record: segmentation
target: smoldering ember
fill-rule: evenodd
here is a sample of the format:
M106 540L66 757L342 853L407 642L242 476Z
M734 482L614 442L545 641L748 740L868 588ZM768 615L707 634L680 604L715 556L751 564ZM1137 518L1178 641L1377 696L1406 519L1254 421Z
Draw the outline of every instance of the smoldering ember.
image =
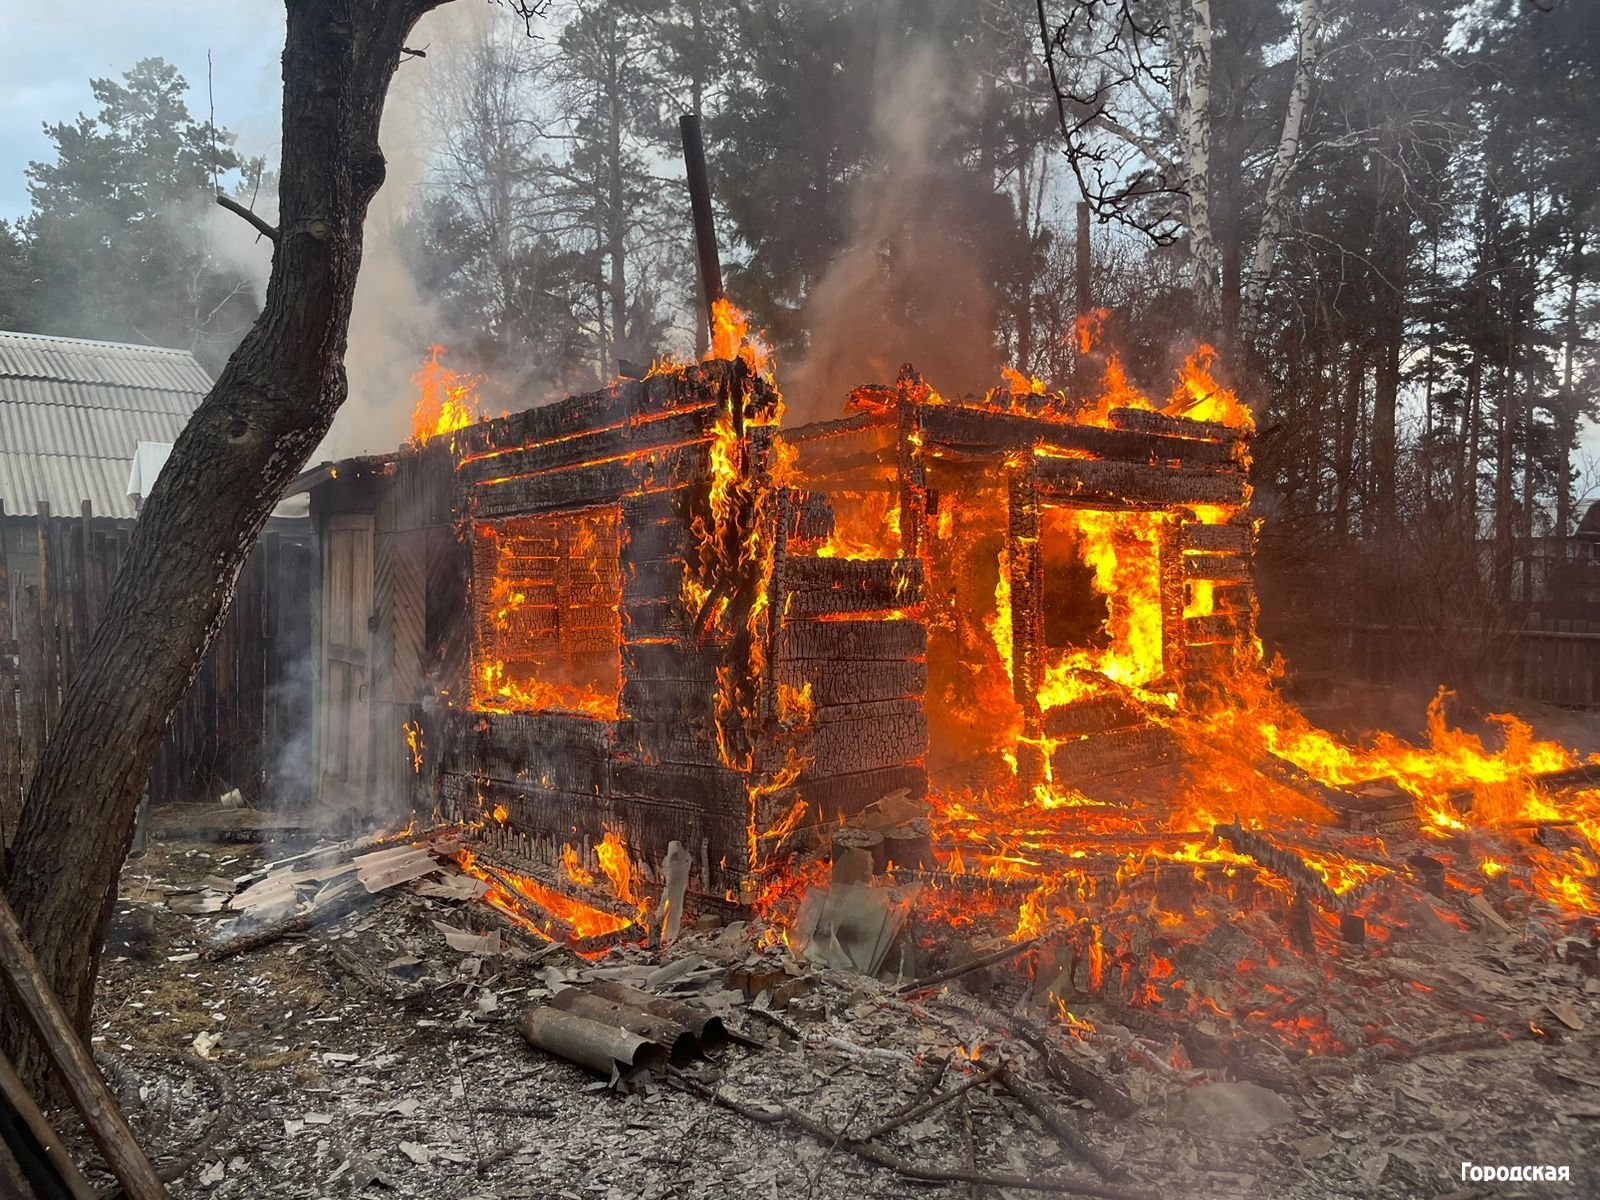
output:
M295 0L281 15L180 4L120 31L136 65L90 86L100 112L0 143L28 166L17 218L0 229L0 1009L0 1198L443 1197L1526 1197L1600 1194L1600 527L1595 452L1600 11L1577 0L1473 0L1441 13L1384 0L1047 0L1043 3ZM100 62L92 35L20 13L14 110ZM216 122L263 128L247 79L283 47L276 165ZM206 121L182 73L206 37Z

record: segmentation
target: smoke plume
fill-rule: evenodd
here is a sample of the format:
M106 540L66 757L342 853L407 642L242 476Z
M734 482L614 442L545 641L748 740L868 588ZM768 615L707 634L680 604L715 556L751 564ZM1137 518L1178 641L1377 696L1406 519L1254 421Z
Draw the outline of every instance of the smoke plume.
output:
M850 387L863 382L892 382L908 360L931 382L950 393L985 387L996 380L996 354L988 333L993 324L994 292L981 251L972 241L993 198L988 183L964 174L949 156L940 156L941 132L952 127L976 92L961 85L972 75L946 51L926 42L908 47L892 37L883 38L874 77L885 82L876 91L871 121L875 166L854 185L847 243L811 291L802 318L810 336L809 354L787 373L785 392L797 421L836 416Z

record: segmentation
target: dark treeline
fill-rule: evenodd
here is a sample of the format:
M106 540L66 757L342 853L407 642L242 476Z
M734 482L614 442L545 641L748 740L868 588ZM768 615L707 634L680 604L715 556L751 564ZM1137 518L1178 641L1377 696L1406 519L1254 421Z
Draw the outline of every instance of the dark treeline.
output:
M1596 480L1580 439L1594 405L1600 7L1582 0L1482 0L1456 7L1393 0L937 0L570 0L553 5L536 39L486 6L451 6L425 61L407 63L430 165L395 236L453 361L544 394L580 389L661 351L695 347L697 306L675 118L694 111L705 119L730 290L778 345L791 405L801 417L832 415L850 383L891 377L910 359L946 392L981 390L1007 362L1059 383L1074 379L1076 207L1085 196L1092 216L1091 302L1112 309L1108 332L1137 380L1163 394L1175 363L1195 338L1218 344L1225 370L1258 412L1256 472L1269 610L1351 620L1400 618L1438 629L1507 629L1531 609L1572 610L1568 542ZM215 183L270 205L271 176L183 109L183 82L165 64L144 62L121 83L96 82L99 116L49 127L58 161L31 166L33 213L0 233L0 326L196 346L216 362L254 306L204 201Z

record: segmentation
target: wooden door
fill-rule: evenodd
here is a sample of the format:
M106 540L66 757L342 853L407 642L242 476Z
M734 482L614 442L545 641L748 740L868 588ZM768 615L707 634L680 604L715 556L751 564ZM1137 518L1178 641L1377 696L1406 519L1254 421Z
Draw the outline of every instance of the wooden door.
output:
M320 740L320 801L327 806L364 810L367 804L371 711L370 679L373 606L373 543L374 521L372 514L340 514L329 517L323 531L323 596Z

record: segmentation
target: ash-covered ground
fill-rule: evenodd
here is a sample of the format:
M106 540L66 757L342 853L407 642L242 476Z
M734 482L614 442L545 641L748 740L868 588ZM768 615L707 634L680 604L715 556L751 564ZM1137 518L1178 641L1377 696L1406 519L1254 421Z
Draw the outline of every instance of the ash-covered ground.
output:
M917 992L851 973L810 970L740 926L699 930L660 954L628 946L589 962L511 931L485 906L427 896L420 882L394 887L335 921L217 963L198 958L224 914L182 915L169 905L206 881L236 877L286 850L202 841L162 841L128 864L95 1014L95 1045L156 1165L174 1172L173 1197L567 1198L1021 1196L1052 1181L1099 1195L1213 1197L1435 1197L1600 1195L1599 981L1576 963L1492 929L1448 933L1407 951L1409 961L1526 1023L1486 1049L1452 1049L1447 1028L1426 1054L1395 1060L1285 1060L1256 1080L1194 1065L1179 1042L1102 1016L1076 1038L1052 1021L1019 963L1002 963ZM527 1045L515 1018L559 987L597 977L639 982L664 964L687 958L676 993L715 1008L749 1041L631 1095ZM864 1161L852 1140L1002 1065L1044 1111L1042 1122L996 1074L868 1143L899 1167ZM1132 1105L1117 1117L1067 1085L1059 1054L1111 1083ZM1463 1181L1463 1164L1570 1168L1570 1183ZM513 952L481 957L450 948L435 923L502 933ZM1005 1186L910 1179L903 1168L1012 1177ZM948 930L922 961L947 968L975 952ZM711 1102L716 1094L767 1116L786 1108L816 1123L809 1134L787 1119L767 1124ZM72 1117L59 1122L78 1152L87 1149ZM740 986L750 980L777 984L752 1000ZM1394 956L1392 944L1359 952Z

